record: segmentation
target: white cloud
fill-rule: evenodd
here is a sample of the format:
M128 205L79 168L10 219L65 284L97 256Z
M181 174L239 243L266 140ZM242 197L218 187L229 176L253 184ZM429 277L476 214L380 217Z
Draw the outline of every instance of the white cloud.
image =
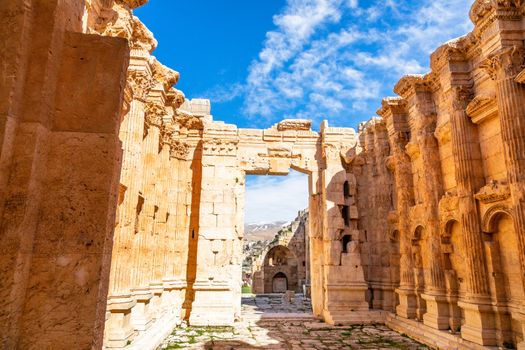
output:
M249 176L247 179L246 190L245 213L245 223L259 223L279 221L290 221L296 217L298 211L308 207L308 176L291 170L289 175L285 177L267 176Z
M283 95L289 99L301 98L303 93L300 88L294 88L291 84L283 83L284 80L289 81L286 76L274 75L275 71L283 68L287 62L301 52L317 30L327 23L334 23L339 21L341 17L341 8L342 0L288 0L288 4L283 12L274 17L275 30L267 33L264 46L259 55L259 59L253 62L250 68L246 84L247 88L245 111L250 115L262 114L268 118L276 108L290 106L286 103L281 104L277 101Z
M347 1L346 5L351 9L357 9L359 8L359 4L358 0L347 0Z
M231 89L233 97L243 97L243 113L254 127L266 127L283 118L304 117L314 120L315 125L325 118L341 126L355 126L360 119L367 119L378 107L383 96L392 94L392 88L402 75L428 72L429 54L441 44L470 30L471 26L468 18L469 2L464 0L423 0L416 2L409 0L288 0L285 9L274 17L274 30L268 32L258 57L251 65L245 82Z
M382 96L389 95L394 85L403 74L424 73L428 70L429 54L440 45L450 39L466 33L472 28L468 19L469 1L461 0L422 0L417 2L410 0L380 0L370 1L344 0L288 0L284 11L274 17L275 30L268 32L260 53L249 69L248 77L244 83L231 89L235 97L244 96L244 112L253 118L254 126L267 126L281 118L295 117L312 119L317 122L324 118L335 118L340 125L349 126L372 116L365 114L379 107ZM267 222L293 219L298 211L307 207L308 199L307 176L292 172L288 177L256 177L247 179L246 222Z

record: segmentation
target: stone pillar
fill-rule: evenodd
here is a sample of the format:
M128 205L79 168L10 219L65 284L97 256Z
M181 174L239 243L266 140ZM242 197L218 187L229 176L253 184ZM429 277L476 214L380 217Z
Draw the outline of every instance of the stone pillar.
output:
M436 164L440 164L440 160L437 140L434 135L436 122L436 115L428 110L420 111L418 122L418 130L417 141L419 145L422 164L425 173L423 183L424 199L426 215L426 237L427 251L429 254L429 265L425 271L425 290L422 297L426 302L426 312L423 316L423 320L425 324L437 329L448 329L448 304L445 295L445 283L440 248L440 240L439 201L443 193L441 174L441 168Z
M324 306L324 283L323 260L324 251L323 248L323 226L326 219L326 212L322 203L322 195L323 190L319 171L315 171L310 177L309 182L310 191L309 206L309 213L311 220L309 220L309 228L310 268L311 298L313 314L317 317L322 317Z
M427 266L423 266L424 282L424 291L420 295L419 319L423 314L423 320L425 324L437 329L448 328L448 306L445 297L445 282L440 249L439 214L439 201L443 193L441 174L441 168L435 164L440 164L440 160L437 140L434 135L436 124L436 113L433 98L431 77L415 76L406 76L398 84L394 90L409 101L409 123L411 130L411 142L407 145L414 160L418 159L419 170L422 179L419 185L421 191L418 199L421 203L416 203L417 208L424 217L413 217L412 229L416 229L415 225L422 225L425 237L423 237L424 247L413 247L417 249L423 248L425 252L424 260Z
M411 239L412 235L410 221L410 207L414 205L413 180L411 162L405 148L409 140L410 129L408 125L407 116L407 104L405 100L398 98L383 99L382 109L377 112L384 118L387 126L392 157L388 160L394 173L396 197L396 209L398 224L398 228L400 235L400 284L396 291L399 297L399 304L396 308L396 313L401 316L407 318L416 318L416 301L411 247L412 243Z
M119 216L113 244L113 256L110 275L110 287L108 299L108 309L110 313L105 332L106 336L105 347L124 347L132 338L135 332L131 324L131 309L136 303L131 294L131 269L133 249L133 242L135 234L137 206L139 200L140 182L136 180L142 176L142 145L144 122L144 98L149 84L147 78L136 71L129 71L128 76L128 86L132 94L129 110L122 123L120 137L123 144L123 163L120 183L125 189L124 197L120 203Z
M166 115L160 131L159 146L160 151L157 156L157 172L155 180L155 200L158 209L155 218L155 223L154 240L152 243L153 250L152 259L152 271L150 284L150 289L153 295L152 304L152 318L157 319L162 318L164 311L163 307L167 303L162 299L167 298L168 293L164 294L164 284L163 280L165 276L165 257L170 255L170 247L167 229L167 221L169 220L168 203L168 175L170 160L171 134L171 127L169 124L170 117Z
M490 311L490 296L484 258L485 256L478 210L476 200L474 196L484 183L484 176L482 172L481 153L477 137L477 130L466 113L466 109L472 95L469 86L457 85L452 87L451 99L452 111L450 120L452 139L451 137L455 166L456 188L458 199L460 223L462 231L462 243L466 253L466 288L467 294L458 304L464 311L465 323L461 328L462 338L484 345L495 345L494 319ZM452 84L456 83L452 79Z
M0 342L5 349L101 348L115 218L119 186L121 151L118 136L129 51L126 40L77 33L84 8L83 1L60 2L50 0L38 3L39 12L35 17L34 7L18 1L4 1L0 7L1 39L6 46L0 55L3 71L0 86L0 161L3 165L0 169L0 299Z
M348 135L341 134L338 129L328 127L327 122L321 125L323 161L324 165L321 169L321 184L322 208L325 212L322 229L323 269L323 286L324 290L323 315L325 322L332 324L340 324L352 321L353 312L366 311L370 308L366 300L366 293L368 286L365 280L360 251L360 245L363 238L357 230L350 225L350 221L359 219L356 205L347 206L344 195L344 184L347 180L347 170L343 167L341 149L345 140L355 147L355 137L350 137L350 141L345 139ZM343 254L342 239L345 230L352 233L351 251Z
M398 286L399 281L395 273L399 265L391 263L391 256L398 253L392 251L391 246L389 227L389 215L394 208L394 198L393 177L391 171L386 167L386 162L390 154L390 149L388 137L388 133L385 122L379 118L373 118L369 123L368 128L372 128L374 139L374 144L375 168L373 171L373 206L372 210L378 215L376 219L370 219L370 227L373 234L372 238L377 244L370 244L369 265L376 264L369 271L367 279L370 288L373 308L391 311L395 309L395 302L396 296L394 291Z
M147 127L146 136L143 142L143 167L144 167L142 192L144 197L144 207L139 218L139 227L136 252L137 255L135 268L136 272L134 284L133 294L138 304L132 309L132 321L136 330L141 331L145 331L150 327L152 320L152 316L150 312L150 302L153 296L149 285L152 280L153 266L151 258L153 254L155 241L155 218L158 212L155 189L160 132L163 117L166 113L165 109L157 103L151 102L147 102L145 114L145 123Z
M176 197L176 212L174 236L174 259L171 263L171 277L165 283L173 285L172 293L174 296L175 311L179 317L183 318L183 306L186 289L188 276L187 272L189 259L190 219L192 208L192 199L196 190L192 184L192 164L189 144L177 140L173 140L171 150L171 158L174 165L172 169L176 180L176 187L174 188Z
M521 79L517 78L518 74L522 77L525 66L525 50L519 42L519 46L505 47L490 56L484 65L491 77L496 83L496 92L504 150L505 161L508 175L508 181L511 193L511 208L513 215L514 228L518 239L518 251L520 259L520 263L522 284L521 288L525 288L525 234L525 178L525 111L523 107L525 99L525 87L522 83L518 83ZM512 316L517 319L524 319L523 314ZM525 349L524 341L518 345Z
M186 203L186 197L191 195L191 186L188 185L186 175L190 170L190 166L188 162L183 159L187 157L187 152L182 153L181 150L187 151L187 148L180 147L180 143L175 140L174 134L171 139L170 150L170 158L168 174L168 210L170 214L167 224L167 245L169 245L169 253L165 255L163 281L164 292L168 295L167 299L163 300L165 307L165 312L172 315L176 322L180 322L182 315L183 293L186 286L184 272L185 272L186 264L184 253L187 253L187 240L183 239L186 237L189 230L184 223L187 222L188 210Z
M200 199L196 278L193 286L194 298L189 319L190 324L194 326L230 326L234 323L237 306L240 302L240 291L242 284L241 265L242 261L242 248L239 253L237 245L242 236L241 222L237 222L238 217L236 213L245 210L239 200L237 187L244 186L244 177L237 164L237 141L236 129L225 125L223 130L220 126L208 125L209 129L205 129L205 134L211 136L216 132L224 136L220 138L207 139L203 140L201 195Z

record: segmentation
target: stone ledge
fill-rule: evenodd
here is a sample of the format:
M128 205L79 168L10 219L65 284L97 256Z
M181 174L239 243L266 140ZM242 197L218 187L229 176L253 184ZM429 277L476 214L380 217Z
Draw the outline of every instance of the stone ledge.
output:
M476 350L499 349L496 347L489 347L483 346L464 340L460 336L444 331L437 330L423 324L423 323L397 316L391 313L386 314L385 325L397 332L408 335L410 337L433 348L443 350Z
M127 350L155 350L161 344L164 339L168 337L175 328L181 324L180 318L173 314L168 314L161 318L156 320L148 330L140 334L140 336L133 342L129 345L124 348Z

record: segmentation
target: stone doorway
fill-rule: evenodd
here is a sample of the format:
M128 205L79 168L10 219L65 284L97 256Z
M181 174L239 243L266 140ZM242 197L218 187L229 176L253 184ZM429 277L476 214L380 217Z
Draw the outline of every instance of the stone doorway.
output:
M271 299L269 312L279 312L279 307L286 304L286 308L303 308L303 301L308 304L308 309L311 310L309 295L303 296L304 287L309 285L309 220L308 199L310 195L308 187L311 177L302 175L298 172L290 171L289 176L258 176L248 177L247 181L245 203L245 221L251 224L246 225L243 268L243 304L249 295L248 290L261 300ZM251 222L259 222L256 226ZM299 195L304 198L298 200Z
M288 279L284 273L280 272L273 277L272 284L272 292L275 293L285 293L288 289Z

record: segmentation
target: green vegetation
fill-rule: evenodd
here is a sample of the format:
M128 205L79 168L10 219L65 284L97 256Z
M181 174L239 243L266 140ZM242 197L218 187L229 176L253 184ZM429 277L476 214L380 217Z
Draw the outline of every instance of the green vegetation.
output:
M251 286L243 286L242 289L242 294L250 294L252 293L252 289Z

